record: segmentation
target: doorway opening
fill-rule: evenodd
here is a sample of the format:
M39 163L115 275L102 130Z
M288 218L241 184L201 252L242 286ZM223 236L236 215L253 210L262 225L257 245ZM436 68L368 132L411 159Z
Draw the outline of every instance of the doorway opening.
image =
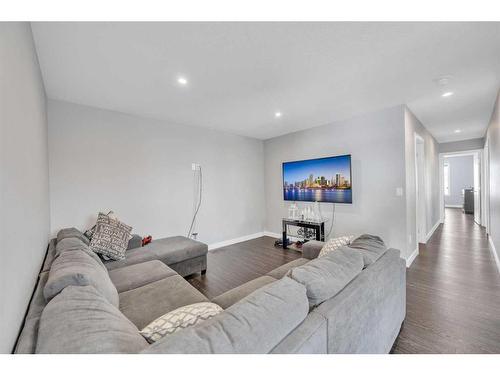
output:
M482 226L484 221L483 215L484 199L482 191L482 187L484 183L483 150L471 150L473 151L442 153L440 155L440 202L441 222L444 222L445 214L445 208L453 208L461 211L465 215L470 215L474 218L474 222Z

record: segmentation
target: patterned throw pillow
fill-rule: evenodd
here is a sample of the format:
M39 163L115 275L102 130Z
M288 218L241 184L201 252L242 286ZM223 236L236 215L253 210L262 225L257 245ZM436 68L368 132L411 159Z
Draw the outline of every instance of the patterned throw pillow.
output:
M91 241L96 229L96 224L89 229L84 232L84 236L88 238L89 241ZM113 211L109 211L106 215L112 218L117 220L117 217L115 216Z
M196 325L211 318L224 310L219 305L209 302L202 302L181 307L170 312L156 319L140 331L143 336L150 343L154 343L163 337L174 333L185 328Z
M132 227L129 226L103 213L99 213L95 229L89 248L96 253L100 254L114 260L125 259L125 254L131 234Z
M318 256L318 258L319 258L343 246L350 244L354 237L353 235L349 236L343 236L331 239L323 246Z

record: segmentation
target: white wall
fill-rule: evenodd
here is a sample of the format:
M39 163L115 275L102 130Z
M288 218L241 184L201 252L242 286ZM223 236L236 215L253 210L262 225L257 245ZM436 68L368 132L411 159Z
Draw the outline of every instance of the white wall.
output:
M403 105L367 114L348 120L334 123L266 140L264 144L265 160L266 204L266 231L281 233L281 219L288 215L289 202L284 202L282 194L282 162L345 154L352 154L353 204L337 204L335 210L335 219L332 235L370 233L380 235L389 246L401 249L403 258L407 256L405 212L405 198L396 196L396 187L404 187L405 182L404 145L404 126ZM321 203L324 216L331 217L333 204Z
M408 108L405 108L404 116L405 118L405 153L406 175L406 207L407 241L411 253L417 249L416 225L416 212L415 153L415 134L419 135L424 141L425 163L425 197L426 219L426 229L428 234L440 220L440 211L439 206L440 202L439 173L439 146L437 142L422 124Z
M0 353L11 352L19 331L46 251L49 231L49 205L46 104L44 89L32 38L31 29L28 23L0 23L0 183L1 187L0 226Z
M484 138L477 138L461 141L441 143L439 145L439 153L454 152L466 151L483 149L484 145Z
M473 155L468 155L466 156L461 156L445 157L445 162L449 164L450 176L450 195L444 197L445 206L463 206L463 200L462 189L466 188L470 188L474 186L474 170Z
M489 124L486 135L489 146L489 175L490 179L489 184L489 200L490 204L489 208L490 220L490 237L494 244L497 254L497 259L500 258L500 91L497 96L493 112Z
M199 239L209 244L263 231L264 210L263 141L200 128L174 125L159 121L49 99L49 145L51 212L51 231L54 236L60 228L74 226L80 229L86 229L94 223L98 211L114 210L119 218L133 227L133 231L142 235L150 234L155 238L176 235L186 235L190 223L193 204L193 174L190 163L196 162L202 165L204 194L198 222Z

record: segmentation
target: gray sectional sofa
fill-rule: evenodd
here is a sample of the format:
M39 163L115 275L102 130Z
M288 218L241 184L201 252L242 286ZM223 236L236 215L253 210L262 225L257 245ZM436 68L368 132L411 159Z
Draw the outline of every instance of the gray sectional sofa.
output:
M167 336L153 344L149 344L138 332L156 318L179 307L194 303L207 301L206 297L193 287L174 269L157 258L149 259L139 255L140 249L135 249L133 260L110 266L94 256L77 232L50 242L49 251L53 256L46 259L16 347L15 353L388 353L393 345L405 316L405 265L396 249L384 249L367 261L362 252L352 249L342 248L325 257L316 258L323 243L311 241L304 245L302 258L284 265L261 277L218 296L212 300L224 308L223 312L202 323ZM173 257L168 259L176 265L179 258ZM190 253L191 259L197 258L196 253Z

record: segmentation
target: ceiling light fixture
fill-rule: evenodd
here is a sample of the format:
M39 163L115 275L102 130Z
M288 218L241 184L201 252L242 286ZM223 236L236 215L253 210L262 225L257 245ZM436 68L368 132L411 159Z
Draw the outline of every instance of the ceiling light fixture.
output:
M188 82L188 81L185 77L181 76L177 78L177 81L179 85L186 86Z
M282 113L278 111L279 112L275 112L275 118L281 118L282 117Z
M461 133L461 130L460 129L456 129L455 131L454 129L454 133Z
M454 95L454 93L450 91L444 93L443 92L442 97L449 97L453 95Z

